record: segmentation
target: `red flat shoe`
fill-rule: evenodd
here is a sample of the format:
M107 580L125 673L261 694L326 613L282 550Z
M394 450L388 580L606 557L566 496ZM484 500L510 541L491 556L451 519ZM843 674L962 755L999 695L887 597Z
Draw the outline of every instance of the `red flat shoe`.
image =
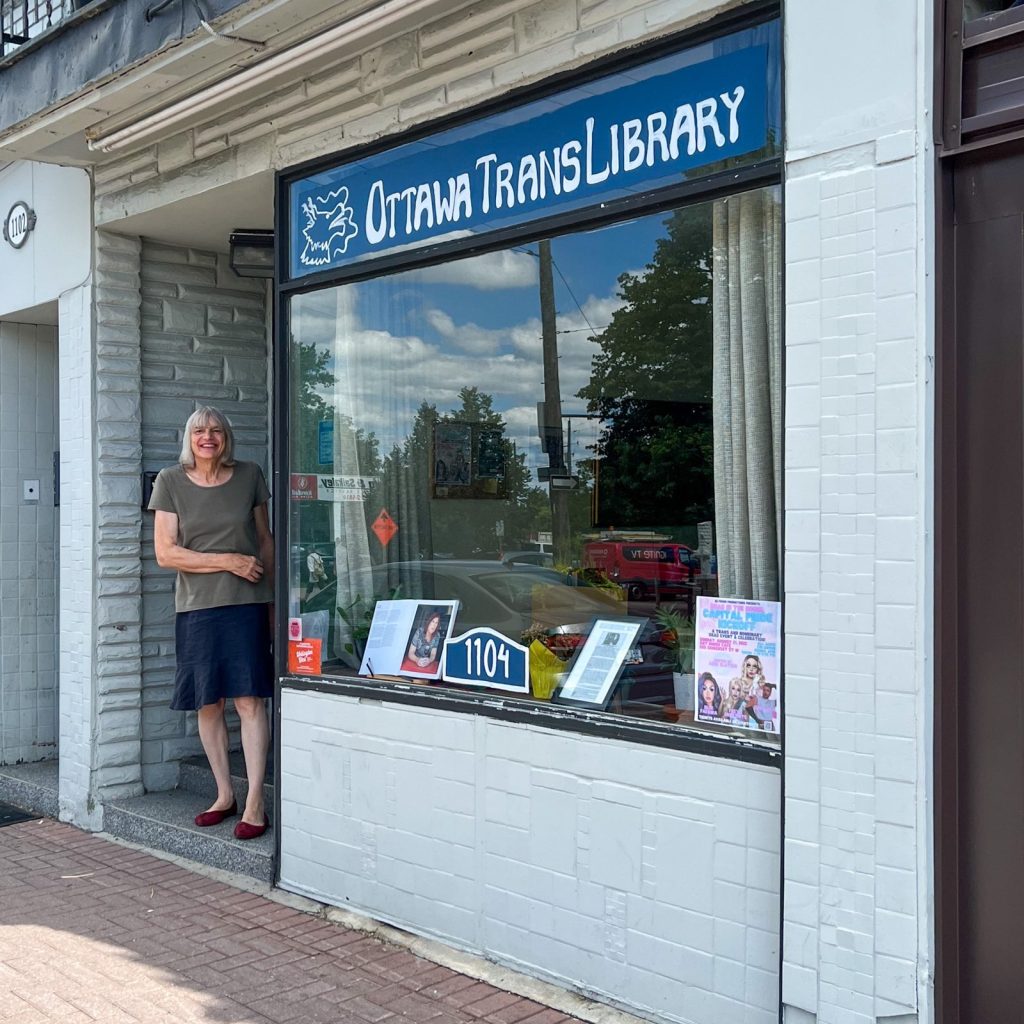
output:
M200 827L208 827L218 825L228 818L233 817L238 814L237 801L233 801L230 807L224 810L211 810L203 812L197 815L194 820L196 825Z
M240 840L248 840L257 838L263 835L269 827L269 818L265 815L263 825L256 825L245 822L244 820L237 823L234 829L234 837Z

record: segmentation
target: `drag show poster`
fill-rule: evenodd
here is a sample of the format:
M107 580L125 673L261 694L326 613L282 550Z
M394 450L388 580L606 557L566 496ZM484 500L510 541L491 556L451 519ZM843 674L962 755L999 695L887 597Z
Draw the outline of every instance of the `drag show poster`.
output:
M753 730L775 734L781 734L781 686L780 663L781 607L780 602L705 597L698 597L695 655L695 717L698 722L725 728Z

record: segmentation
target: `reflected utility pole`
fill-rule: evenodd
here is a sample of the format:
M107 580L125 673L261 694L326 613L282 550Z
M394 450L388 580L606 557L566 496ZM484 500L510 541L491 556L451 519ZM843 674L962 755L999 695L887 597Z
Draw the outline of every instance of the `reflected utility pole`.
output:
M545 431L544 444L548 457L552 476L566 476L562 423L552 259L549 239L539 241L539 276L544 382ZM568 490L554 486L549 479L549 493L552 517L552 535L554 558L557 565L571 565Z

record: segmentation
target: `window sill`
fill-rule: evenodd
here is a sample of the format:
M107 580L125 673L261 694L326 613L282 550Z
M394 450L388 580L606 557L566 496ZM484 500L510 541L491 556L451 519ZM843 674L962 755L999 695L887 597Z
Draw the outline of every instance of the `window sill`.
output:
M779 768L783 762L780 744L735 734L719 735L664 722L609 714L492 694L462 693L449 689L425 687L420 684L378 681L370 682L356 678L285 676L280 679L281 689L333 693L361 700L411 705L462 714L473 714L498 720L665 748L729 760Z

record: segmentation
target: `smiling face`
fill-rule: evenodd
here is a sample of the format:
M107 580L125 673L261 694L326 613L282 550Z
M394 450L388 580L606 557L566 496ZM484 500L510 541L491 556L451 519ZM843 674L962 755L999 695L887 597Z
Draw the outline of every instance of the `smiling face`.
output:
M714 704L715 690L715 684L710 680L705 678L701 692L702 700L704 704L710 706Z
M741 696L741 688L740 681L736 679L730 681L729 688L729 695L731 700L735 701Z
M214 419L210 418L193 425L191 433L191 446L193 455L197 461L216 462L222 457L225 449L225 432L223 426Z
M431 639L439 627L440 623L440 616L437 614L433 614L427 622L425 628L425 636Z

